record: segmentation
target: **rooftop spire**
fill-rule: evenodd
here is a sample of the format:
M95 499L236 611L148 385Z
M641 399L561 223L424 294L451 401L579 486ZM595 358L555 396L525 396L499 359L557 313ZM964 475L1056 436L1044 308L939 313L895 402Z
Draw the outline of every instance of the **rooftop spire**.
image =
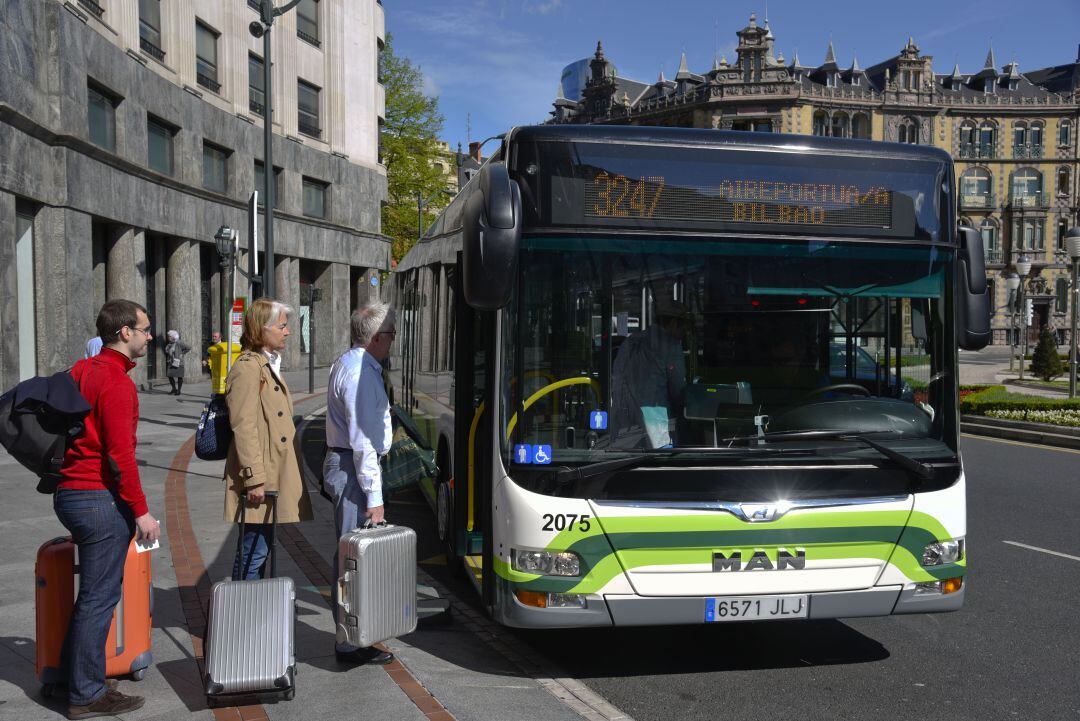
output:
M958 63L955 63L952 73L950 77L957 80L961 79L961 75L959 69Z
M797 48L795 47L792 62L792 67L800 67L801 65L798 54Z
M852 73L863 72L859 64L857 59L857 55L853 52L853 59L852 64L850 70Z
M679 67L677 71L677 75L689 74L685 52L684 50L681 55Z
M836 64L836 59L832 39L830 38L824 63L824 65L832 64Z
M598 59L604 59L604 54L602 46L602 41L598 40L597 47L595 53L595 57Z
M989 47L988 54L984 63L984 69L996 69L996 61L995 61L993 48L991 42Z

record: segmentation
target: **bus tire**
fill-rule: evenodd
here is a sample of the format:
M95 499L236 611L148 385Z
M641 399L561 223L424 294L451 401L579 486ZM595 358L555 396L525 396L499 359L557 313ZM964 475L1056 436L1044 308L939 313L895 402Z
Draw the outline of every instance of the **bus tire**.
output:
M453 541L455 533L454 524L454 507L451 481L440 480L436 488L436 507L435 511L437 535L442 546L449 570L455 575L459 574L463 568L462 560L455 551Z

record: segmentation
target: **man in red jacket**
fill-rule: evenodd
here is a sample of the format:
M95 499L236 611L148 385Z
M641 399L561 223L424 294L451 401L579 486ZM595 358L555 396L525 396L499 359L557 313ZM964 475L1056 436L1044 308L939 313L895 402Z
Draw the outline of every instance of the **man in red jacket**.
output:
M61 480L54 498L54 510L77 544L80 568L80 586L62 656L69 678L69 719L114 715L143 707L143 697L125 695L105 683L105 647L113 610L120 598L126 553L137 529L140 539L152 543L160 537L159 522L150 514L141 485L135 455L139 405L135 385L128 376L137 359L146 355L152 335L146 309L130 300L113 299L103 305L95 323L104 347L99 355L79 361L70 372L92 409L85 419L85 431L69 445L60 473Z

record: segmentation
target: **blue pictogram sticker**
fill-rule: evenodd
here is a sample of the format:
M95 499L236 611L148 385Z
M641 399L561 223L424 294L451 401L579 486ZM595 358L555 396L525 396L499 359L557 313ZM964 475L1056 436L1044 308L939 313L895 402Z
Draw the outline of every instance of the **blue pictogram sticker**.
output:
M532 448L532 463L537 464L550 464L552 459L552 449L550 445L534 445Z
M518 464L528 464L532 463L533 453L533 446L526 444L517 444L514 448L514 461Z
M608 414L606 411L594 410L590 412L589 425L591 430L606 430L608 426Z
M705 616L705 622L711 622L715 621L715 603L716 599L711 598L706 599Z

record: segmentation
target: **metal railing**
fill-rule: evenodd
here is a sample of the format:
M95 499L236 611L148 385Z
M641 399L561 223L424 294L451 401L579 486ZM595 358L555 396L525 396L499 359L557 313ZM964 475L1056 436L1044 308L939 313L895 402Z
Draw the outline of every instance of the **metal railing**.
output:
M1039 191L1032 193L1017 193L1015 190L1011 195L1009 201L1009 206L1013 208L1042 208L1047 207L1046 195L1043 191Z
M298 131L304 134L316 138L321 138L321 129L316 125L301 118L298 122Z
M99 4L93 0L79 0L79 4L96 16L96 17L101 18L104 13L104 8Z
M994 156L994 143L961 143L959 150L959 157L964 158L989 158Z
M202 86L216 93L220 92L221 84L214 79L201 73L197 73L197 83Z
M140 38L140 49L148 54L160 62L164 62L165 56L165 52L161 49L145 38Z
M263 104L249 98L249 108L251 112L259 116L265 116L265 108Z
M984 249L984 260L987 265L1000 265L1005 263L1005 255L1003 251L995 249Z
M1013 157L1025 159L1038 159L1043 157L1043 147L1041 144L1037 145L1025 144L1013 145Z
M993 193L973 193L971 194L962 194L960 198L960 205L964 208L991 208L995 207L995 197Z
M321 47L321 41L316 37L300 29L297 29L297 36L301 39L310 44L316 47Z

